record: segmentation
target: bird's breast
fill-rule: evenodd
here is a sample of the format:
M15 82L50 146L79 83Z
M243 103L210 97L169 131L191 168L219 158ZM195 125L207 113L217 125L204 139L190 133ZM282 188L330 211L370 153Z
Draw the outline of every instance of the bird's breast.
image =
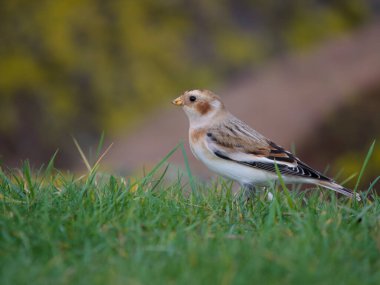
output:
M208 160L213 158L214 156L207 147L206 144L206 130L202 128L203 129L190 129L189 134L189 142L191 150L194 156L199 160L200 160L205 163L205 160Z
M259 183L264 183L268 181L273 179L272 175L268 172L260 170L218 157L207 147L206 136L206 130L190 130L189 135L189 141L191 150L194 156L199 160L204 163L207 168L216 173L229 178L237 181L242 184Z
M201 129L190 129L189 134L189 138L191 143L195 144L199 142L205 138L206 130L203 128L199 128Z

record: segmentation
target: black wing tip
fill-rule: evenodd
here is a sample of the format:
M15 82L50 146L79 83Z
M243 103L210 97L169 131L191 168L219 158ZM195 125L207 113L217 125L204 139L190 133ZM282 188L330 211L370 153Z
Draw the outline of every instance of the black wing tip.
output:
M223 152L218 151L214 151L214 154L220 158L227 160L233 161L232 159L222 153Z
M305 170L306 170L312 174L313 178L315 178L319 180L331 182L334 182L334 180L325 175L309 166L303 162L299 160L297 160L298 166Z

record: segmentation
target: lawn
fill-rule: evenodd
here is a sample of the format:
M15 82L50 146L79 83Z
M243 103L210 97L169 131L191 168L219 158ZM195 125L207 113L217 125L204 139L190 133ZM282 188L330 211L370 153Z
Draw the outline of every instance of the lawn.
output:
M132 181L99 173L95 169L82 177L60 172L50 164L46 168L33 171L26 162L21 169L0 171L0 284L223 284L380 284L380 198L376 195L372 201L364 198L361 203L334 194L330 191L316 190L308 192L282 191L282 186L270 190L274 192L274 200L268 201L264 193L248 201L232 192L230 182L221 181L206 185L191 180L191 186L180 179L173 181L165 178L165 162L161 164L145 177Z

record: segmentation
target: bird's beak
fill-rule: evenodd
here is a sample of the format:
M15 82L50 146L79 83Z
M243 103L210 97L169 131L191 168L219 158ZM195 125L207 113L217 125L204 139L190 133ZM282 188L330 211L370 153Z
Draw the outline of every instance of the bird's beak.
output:
M182 106L184 105L184 101L182 97L183 96L179 96L179 97L172 101L173 104L178 106Z

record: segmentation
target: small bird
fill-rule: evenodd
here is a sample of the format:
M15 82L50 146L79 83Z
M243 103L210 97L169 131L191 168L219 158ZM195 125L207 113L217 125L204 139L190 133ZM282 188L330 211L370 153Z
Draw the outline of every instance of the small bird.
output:
M238 182L245 191L246 195L253 195L256 186L264 186L279 180L276 164L284 183L301 183L318 185L350 197L354 196L360 202L360 195L338 184L334 180L315 170L303 162L290 152L274 143L228 112L219 96L208 90L192 90L185 93L171 102L178 106L182 106L189 120L190 125L189 132L189 143L193 155L207 166L213 172Z

